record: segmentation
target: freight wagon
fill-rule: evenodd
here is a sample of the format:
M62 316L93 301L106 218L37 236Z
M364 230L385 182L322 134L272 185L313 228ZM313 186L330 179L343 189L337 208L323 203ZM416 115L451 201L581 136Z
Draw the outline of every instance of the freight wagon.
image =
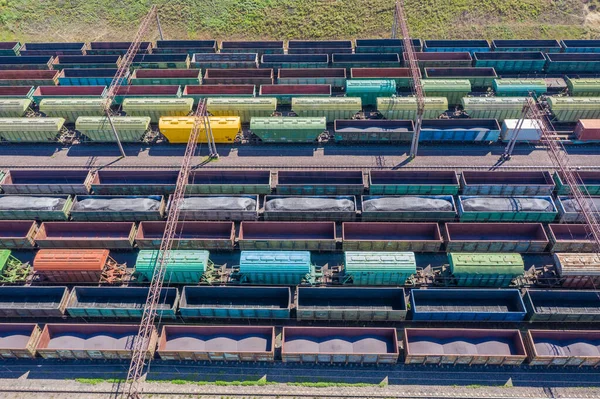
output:
M310 363L377 364L393 364L397 362L399 353L397 333L395 329L385 328L381 329L369 328L347 328L341 329L329 327L283 327L281 356L284 363Z
M61 86L109 86L111 83L118 69L95 68L79 69L63 68L58 75L58 84ZM121 79L119 84L127 84L129 75L129 71L126 71L124 75Z
M526 316L526 310L519 290L513 289L497 290L475 289L455 289L451 290L445 289L413 289L410 294L412 321L441 321L482 322L522 322Z
M304 320L317 321L321 320L366 321L402 321L406 319L407 307L404 288L331 287L320 288L308 287L298 287L296 297L296 316L298 320Z
M132 343L138 334L139 325L109 324L46 324L43 330L36 352L44 359L66 359L73 360L77 359L96 360L114 360L131 359L133 352ZM149 336L148 349L144 358L152 359L155 353L158 337L156 330L153 326Z
M372 119L362 120L358 119L344 120L336 119L334 122L334 139L336 143L348 144L359 143L379 143L377 144L389 143L410 142L414 134L414 122L411 120L388 120Z
M222 41L220 47L220 53L258 53L259 55L266 54L284 54L284 41Z
M270 362L274 361L275 345L275 327L247 326L164 326L159 340L157 353L162 360L215 361L237 362L241 361L262 362L266 361Z
M129 78L129 84L134 85L178 85L182 86L189 85L197 85L202 84L202 73L200 69L135 69Z
M541 223L500 223L496 224L482 223L445 223L443 232L446 243L446 250L449 252L505 252L526 253L530 252L539 253L544 252L548 246L549 240Z
M80 287L73 287L66 306L66 311L71 317L76 318L96 319L100 318L127 319L141 319L148 294L149 288L145 287ZM178 290L174 288L162 288L159 297L156 307L157 317L161 319L174 319L176 315L176 307L179 299Z
M371 170L369 173L369 193L373 195L457 195L459 190L459 182L456 172L452 171L414 171L390 170Z
M104 124L108 125L106 118L99 118L105 116L105 101L101 98L94 99L90 98L45 98L40 101L39 105L39 111L47 117L57 117L64 118L66 123L76 123L79 118L86 120L104 120ZM114 117L114 120L118 120L123 117ZM114 135L111 129L110 134L114 139Z
M24 170L15 169L8 170L0 182L4 194L59 194L63 195L78 194L86 194L89 192L91 176L87 170Z
M204 74L203 83L212 85L219 84L231 85L240 84L263 85L269 85L274 84L274 75L272 69L207 69Z
M39 228L36 221L31 220L27 221L21 221L23 220L15 221L5 220L0 222L0 248L13 249L30 249L35 246L35 237Z
M299 250L322 251L335 251L337 246L336 226L334 222L253 222L245 221L240 224L238 244L239 243L240 250Z
M179 307L181 316L185 320L202 319L290 319L291 297L290 287L236 287L232 286L220 287L185 286L182 291Z
M161 117L159 120L159 129L161 134L171 143L187 143L194 125L194 117ZM225 116L223 117L208 117L208 122L213 135L215 143L232 143L237 139L241 129L241 119L237 116ZM200 124L197 139L198 143L207 143L207 133L204 124Z
M351 68L350 75L352 79L371 80L376 80L383 79L395 81L397 90L403 92L410 90L412 83L411 73L409 68ZM418 73L420 78L421 75L420 70Z
M344 251L402 251L425 252L440 252L443 243L443 240L437 223L392 223L380 222L372 223L368 222L352 223L347 222L342 224L342 245Z
M173 241L173 247L183 250L222 250L231 251L234 249L235 237L235 228L233 222L204 222L186 221L185 223L181 222L176 225ZM140 223L135 236L135 242L138 248L143 249L160 249L167 222L161 221L153 222L149 221L145 221Z
M90 185L92 191L97 195L161 195L173 193L175 190L177 179L179 172L166 170L112 170L100 169L94 173Z
M455 67L471 67L472 63L472 58L470 53L466 52L421 52L415 54L419 68L423 71L426 68L435 68L437 67L442 68L446 67L450 68ZM403 65L408 66L409 64L406 52L403 55Z
M56 85L58 81L57 78L59 72L54 70L0 70L0 86L39 86Z
M518 366L526 360L527 353L520 332L516 330L505 330L453 329L428 329L406 328L404 332L403 340L406 364L439 365L477 365Z
M306 84L311 85L322 84L329 85L333 88L343 88L346 84L346 69L342 68L330 68L326 69L312 68L280 68L277 77L277 83L281 84L292 85Z

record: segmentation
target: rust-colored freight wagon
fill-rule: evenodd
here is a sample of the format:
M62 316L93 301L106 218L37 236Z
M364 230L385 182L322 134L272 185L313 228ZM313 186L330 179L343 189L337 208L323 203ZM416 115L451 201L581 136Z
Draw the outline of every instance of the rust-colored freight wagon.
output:
M528 330L525 341L527 346L529 363L532 365L555 366L591 366L596 367L600 366L600 349L598 343L600 340L600 331L587 331L563 330L559 331L545 330Z
M340 328L324 327L284 327L282 337L282 361L289 363L334 363L385 364L396 363L399 356L398 342L396 329L390 328L352 328L344 327Z
M406 328L404 334L405 364L461 365L520 365L526 358L525 347L520 332L516 330L468 329L434 329Z
M274 361L275 331L274 327L252 326L164 326L160 338L158 348L158 355L164 360L218 361Z
M88 248L111 249L132 249L136 232L135 223L123 222L71 222L47 222L42 224L35 238L37 245L41 248Z
M99 360L131 359L134 345L139 329L139 325L93 324L46 324L37 347L37 351L44 359L76 359ZM146 357L150 359L154 357L158 336L154 327L148 345Z
M85 249L70 250L68 249L40 249L37 253L33 261L33 268L36 276L43 280L54 282L84 282L97 283L101 281L109 281L114 275L115 270L119 269L117 262L109 256L109 250Z
M425 252L440 252L443 242L438 223L413 223L359 222L342 223L343 247L344 251L402 251Z
M272 221L266 222L253 222L245 221L241 223L239 235L240 250L299 250L322 251L335 251L336 247L336 228L334 222L276 222Z
M0 324L0 359L29 358L34 358L35 356L37 346L42 332L37 324Z
M234 249L235 229L233 222L209 222L187 221L178 223L175 229L175 235L173 239L173 247L182 250L193 250L197 249L216 250L226 250L230 251ZM143 249L160 249L164 232L166 226L166 222L160 221L153 222L145 221L140 223L135 239L138 248Z

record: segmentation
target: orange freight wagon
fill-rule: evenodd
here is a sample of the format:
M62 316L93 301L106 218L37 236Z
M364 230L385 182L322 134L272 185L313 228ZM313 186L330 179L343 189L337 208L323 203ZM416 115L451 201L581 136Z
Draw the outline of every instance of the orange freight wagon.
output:
M97 283L101 281L108 282L112 282L114 278L120 279L123 275L125 271L125 265L118 265L116 261L109 256L109 250L104 250L78 249L74 250L52 249L40 249L33 260L33 266L35 274L42 279L53 282L92 282Z

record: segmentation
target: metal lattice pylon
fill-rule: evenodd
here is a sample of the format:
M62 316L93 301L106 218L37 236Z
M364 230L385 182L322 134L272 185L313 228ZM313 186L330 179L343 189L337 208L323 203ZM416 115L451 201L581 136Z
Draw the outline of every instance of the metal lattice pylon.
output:
M407 19L404 10L404 1L400 0L396 2L394 20L392 34L395 38L398 26L400 27L402 35L404 48L411 76L413 91L417 101L417 113L414 136L413 137L410 152L410 157L416 157L418 150L418 146L425 105L423 87L422 87L420 71L413 43L410 38Z
M191 168L191 163L197 147L198 136L201 128L209 123L206 111L206 99L199 101L198 107L194 115L194 122L187 145L178 178L175 191L172 197L165 228L157 258L138 334L134 342L133 353L127 378L127 388L124 398L129 399L140 399L140 381L144 368L149 344L154 328L154 323L157 313L157 306L159 302L167 265L170 260L172 246L180 213L181 204L183 200Z
M561 177L569 188L571 197L575 200L583 217L587 232L590 237L596 244L596 252L600 254L600 226L598 220L598 210L591 199L581 179L576 171L570 166L570 162L566 150L561 141L559 141L554 133L554 129L536 100L531 97L527 97L527 116L537 124L536 128L540 131L542 143L546 146L549 157L556 171L560 173Z
M156 5L153 5L148 13L141 22L137 32L130 46L125 54L121 59L119 66L105 94L103 101L103 107L120 150L122 157L126 156L119 137L111 117L111 107L117 93L122 84L122 82L130 68L140 48L142 39L146 34L149 28L152 19L156 19L159 33L161 40L164 39Z

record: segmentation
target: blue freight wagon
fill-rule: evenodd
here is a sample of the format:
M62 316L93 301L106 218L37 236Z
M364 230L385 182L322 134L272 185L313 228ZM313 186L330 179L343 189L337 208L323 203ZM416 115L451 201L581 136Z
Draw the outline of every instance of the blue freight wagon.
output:
M496 119L425 119L422 123L419 141L423 142L428 141L473 142L494 142L499 140L500 136L500 125Z
M185 286L182 292L179 308L182 318L187 319L205 318L230 319L286 319L290 318L291 298L291 292L289 287L235 287L231 286L219 287Z
M412 317L412 321L442 321L509 322L518 322L524 320L527 313L519 290L515 289L496 290L486 289L429 289L423 290L413 289L410 296Z
M423 52L468 52L472 54L475 52L487 52L491 51L490 43L486 40L424 40Z

